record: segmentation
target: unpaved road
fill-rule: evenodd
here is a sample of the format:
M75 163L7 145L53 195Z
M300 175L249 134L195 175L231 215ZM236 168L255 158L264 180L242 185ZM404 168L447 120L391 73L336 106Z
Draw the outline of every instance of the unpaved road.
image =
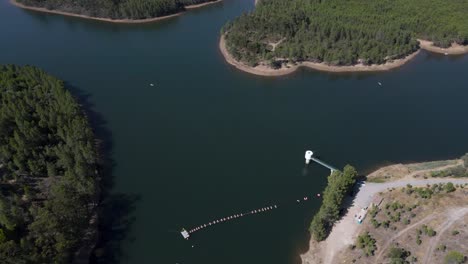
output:
M427 222L435 218L437 216L435 215L429 215L415 223L411 225L400 231L390 239L386 241L386 242L379 250L380 252L376 257L375 261L377 262L382 256L385 251L392 242L399 237L404 234L408 231L414 228L419 225Z
M427 264L431 264L431 260L430 257L432 254L436 246L439 242L440 238L444 232L446 232L448 228L450 228L453 224L459 220L461 220L464 215L468 214L468 208L466 207L464 208L455 208L448 211L445 216L447 217L446 221L445 221L437 228L439 229L436 236L431 239L430 241L423 260L422 263Z
M438 231L436 236L431 239L428 246L424 256L422 263L426 264L430 264L430 257L429 257L434 250L440 239L441 235L457 221L461 219L464 215L468 213L468 208L463 207L461 208L452 208L442 213L429 215L424 218L400 231L395 235L388 240L386 242L379 250L380 252L376 257L375 262L378 262L390 244L402 235L406 234L410 230L439 216L443 214L447 218L442 224L437 227Z

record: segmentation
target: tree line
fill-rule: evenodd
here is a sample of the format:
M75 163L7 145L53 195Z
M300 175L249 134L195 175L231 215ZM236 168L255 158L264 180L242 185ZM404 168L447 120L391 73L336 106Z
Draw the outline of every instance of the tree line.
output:
M0 263L71 263L75 253L82 245L83 238L95 230L90 230L90 221L95 213L98 188L98 156L93 132L85 116L72 96L64 87L63 82L34 67L9 65L0 67Z
M447 47L454 43L468 45L468 2L456 0L378 0L374 1L358 0L265 0L258 3L254 11L242 15L224 26L222 32L225 36L228 50L234 58L254 67L261 62L269 62L272 67L285 60L296 62L304 61L325 62L332 65L381 64L389 60L402 58L418 49L418 38L433 41L436 46ZM273 49L274 43L281 43Z
M45 8L51 10L56 10L95 17L115 19L140 19L153 18L173 14L184 10L185 6L189 5L198 4L205 2L215 1L213 0L15 0L18 2L28 6L39 7Z
M343 172L335 171L328 177L328 184L324 191L322 196L323 198L322 204L319 210L314 216L309 229L313 238L318 241L324 240L329 234L335 222L339 220L340 216L340 209L346 195L349 194L358 176L357 172L354 167L347 165L343 168Z

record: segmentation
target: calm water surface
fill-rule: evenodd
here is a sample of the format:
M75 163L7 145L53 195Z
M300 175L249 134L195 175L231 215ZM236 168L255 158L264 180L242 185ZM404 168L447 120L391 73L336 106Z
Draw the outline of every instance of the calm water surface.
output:
M287 203L307 195L314 195L324 188L328 171L315 165L305 171L303 163L303 151L311 147L325 160L340 167L348 163L355 165L362 173L387 163L444 159L457 157L468 151L468 108L465 104L468 100L468 56L448 57L422 52L414 61L395 71L372 74L327 74L304 69L290 76L275 78L263 78L241 73L225 63L217 48L220 29L225 22L253 8L253 1L233 0L189 12L182 16L155 24L135 25L118 25L24 11L11 6L5 0L0 1L0 63L31 64L43 68L89 96L88 101L103 118L110 133L107 139L112 144L115 184L113 192L139 196L131 215L136 219L121 245L124 251L119 263L195 263L200 264L237 263L297 263L301 252L307 250L308 238L307 225L320 203L316 198L303 205L291 205L263 215L248 217L199 232L186 242L176 232L182 227L192 227L216 218L275 203Z

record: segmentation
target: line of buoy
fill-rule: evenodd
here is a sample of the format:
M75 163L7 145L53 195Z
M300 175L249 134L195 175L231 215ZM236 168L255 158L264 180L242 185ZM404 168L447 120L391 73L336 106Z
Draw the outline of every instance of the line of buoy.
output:
M201 230L210 226L229 221L249 215L262 213L275 209L279 208L279 206L275 204L269 206L251 210L251 211L236 214L218 219L209 222L193 228L188 231L186 231L190 234ZM302 200L307 202L309 198L306 195ZM299 203L302 201L298 199L296 202ZM320 197L320 194L317 194L317 197Z
M201 230L212 225L232 220L249 215L250 214L255 214L268 211L274 209L278 208L277 204L272 206L264 207L263 208L251 210L250 212L236 214L219 219L209 222L207 223L209 224L204 224L189 230L188 233L193 233L197 231Z

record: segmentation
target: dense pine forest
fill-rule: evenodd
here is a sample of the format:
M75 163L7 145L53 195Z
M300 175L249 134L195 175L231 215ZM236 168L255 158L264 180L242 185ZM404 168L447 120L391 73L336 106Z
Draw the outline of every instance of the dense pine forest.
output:
M17 2L29 6L46 8L52 10L56 10L85 15L93 17L117 19L140 19L153 18L173 14L184 10L185 6L190 5L213 1L216 0L16 0Z
M251 66L255 66L260 62L269 62L272 67L279 67L282 60L287 59L294 62L302 61L325 62L332 65L373 64L380 64L392 59L402 58L418 49L418 38L433 41L436 46L447 47L454 42L464 45L468 44L468 1L461 0L289 0L260 0L253 12L241 16L228 24L223 28L226 38L227 48L233 57Z
M10 66L0 66L0 263L70 263L76 252L81 247L85 237L94 231L88 227L95 214L98 177L97 157L94 136L87 120L72 96L64 87L64 83L36 68L28 66L22 67Z

